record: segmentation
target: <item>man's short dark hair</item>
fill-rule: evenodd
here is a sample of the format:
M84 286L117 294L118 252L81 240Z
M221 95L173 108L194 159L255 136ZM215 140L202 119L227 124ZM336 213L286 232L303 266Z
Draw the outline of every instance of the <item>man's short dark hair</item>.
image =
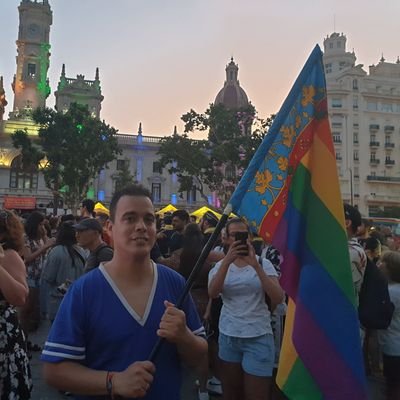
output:
M354 235L357 231L357 229L362 223L362 218L360 213L358 209L348 204L344 204L344 208L345 220L350 220L351 222L351 228Z
M117 204L121 197L126 196L131 196L146 197L152 200L152 196L150 191L144 186L139 184L127 186L120 190L114 193L110 205L110 220L114 223L117 205Z
M84 199L82 202L82 207L85 207L90 214L93 214L94 209L95 205L95 202L93 200L89 199Z
M189 215L187 211L182 209L181 209L174 211L172 215L172 218L177 217L181 220L185 222L188 222L189 220Z

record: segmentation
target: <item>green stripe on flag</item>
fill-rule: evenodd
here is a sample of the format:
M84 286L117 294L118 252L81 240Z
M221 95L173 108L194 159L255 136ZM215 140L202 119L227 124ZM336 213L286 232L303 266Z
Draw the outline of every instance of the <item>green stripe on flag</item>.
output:
M285 395L291 400L322 400L323 398L322 394L309 373L302 362L298 357L289 375L285 384L282 389Z
M354 287L352 281L350 261L347 245L347 237L346 233L329 210L312 189L310 171L300 163L293 178L290 191L293 197L293 201L294 205L304 217L307 224L307 243L313 253L343 291L351 303L355 306L355 298ZM331 257L334 250L335 257ZM346 264L349 268L343 268Z

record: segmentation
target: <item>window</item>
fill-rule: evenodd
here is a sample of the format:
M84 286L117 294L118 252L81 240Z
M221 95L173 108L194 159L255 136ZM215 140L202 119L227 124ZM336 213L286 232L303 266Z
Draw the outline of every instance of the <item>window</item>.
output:
M228 181L232 181L235 177L235 167L232 165L230 164L225 167L225 176Z
M123 170L128 167L128 160L122 159L117 159L117 170L119 171Z
M341 159L342 161L341 153L338 151L336 151L336 160L340 161Z
M195 186L193 186L192 189L187 191L187 203L189 204L193 204L191 203L196 202L196 193L197 191Z
M346 62L340 62L339 65L339 70L343 70L346 66Z
M371 152L370 156L370 160L376 160L376 152Z
M359 124L357 123L353 123L353 127L354 129L358 129L359 128Z
M157 162L153 162L153 173L160 174L162 174L162 168L160 162L156 161Z
M391 142L391 136L390 135L386 135L385 138L385 144L390 144Z
M370 137L370 141L372 142L376 142L376 135L375 134L371 134Z
M393 112L393 107L391 103L382 103L381 106L381 111L384 112Z
M329 48L332 49L333 49L333 43L331 43L333 42L329 43Z
M341 143L341 137L340 133L333 132L333 142L336 143Z
M357 79L353 79L352 85L353 89L354 90L358 90L358 81Z
M359 97L355 96L353 98L353 109L358 109L358 98Z
M353 153L353 160L358 161L359 161L359 157L358 150L354 150Z
M372 111L377 111L377 103L375 102L367 102L367 110Z
M153 202L158 203L161 201L161 184L159 183L152 183L152 187L151 190L152 194L152 198Z
M354 167L354 169L353 174L354 178L359 178L359 169L358 167Z
M22 160L22 155L19 155L12 161L10 171L10 180L9 187L14 189L29 190L37 190L38 184L38 172L36 166L25 168L23 167Z
M354 144L358 144L359 143L358 136L358 132L353 132L353 142Z
M36 73L36 64L28 63L27 69L27 73L28 77L35 77Z
M333 98L332 101L332 107L335 108L341 108L342 106L342 100L338 98Z
M332 72L332 63L329 63L325 64L325 71L327 74Z

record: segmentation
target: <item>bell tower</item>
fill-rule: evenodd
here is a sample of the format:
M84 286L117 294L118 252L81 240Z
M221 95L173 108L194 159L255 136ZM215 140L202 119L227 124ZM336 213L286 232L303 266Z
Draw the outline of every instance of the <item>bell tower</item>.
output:
M19 28L17 44L17 57L16 57L17 69L12 86L14 93L14 102L13 111L10 115L11 118L20 118L27 114L26 111L40 107L45 107L46 99L50 93L50 88L47 76L49 66L50 52L49 35L52 22L52 12L48 0L22 0L18 8L19 12Z

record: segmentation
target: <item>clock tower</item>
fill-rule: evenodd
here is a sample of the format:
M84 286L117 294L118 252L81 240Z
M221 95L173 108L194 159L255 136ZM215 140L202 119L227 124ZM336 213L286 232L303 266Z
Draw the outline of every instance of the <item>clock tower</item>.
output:
M46 99L50 93L50 89L47 74L49 66L50 50L49 38L50 28L52 21L52 12L48 0L22 0L18 8L19 12L19 30L17 43L17 57L16 57L17 69L12 86L14 93L14 102L13 111L10 115L11 119L25 117L26 111L40 107L45 107L45 103Z

